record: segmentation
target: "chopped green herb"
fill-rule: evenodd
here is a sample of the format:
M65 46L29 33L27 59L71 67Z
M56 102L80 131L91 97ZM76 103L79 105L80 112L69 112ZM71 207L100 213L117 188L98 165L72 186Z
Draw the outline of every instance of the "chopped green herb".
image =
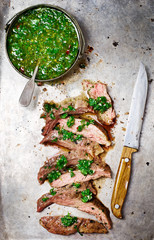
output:
M57 170L54 170L50 172L47 176L48 179L50 183L57 179L61 176L61 172Z
M63 111L75 111L75 108L71 105L70 104L67 108L63 108Z
M81 135L77 134L75 139L73 140L75 141L79 140L78 141L82 140L83 136L84 135Z
M89 175L87 174L91 175L95 172L91 169L90 170L91 165L93 162L93 160L89 160L83 159L84 160L79 160L77 166L77 167L81 172L84 176Z
M67 125L68 127L72 127L74 125L75 121L75 120L74 116L70 116L68 120L67 121Z
M60 170L66 166L67 162L68 162L66 157L63 155L61 155L59 159L57 159L56 169L57 168Z
M51 119L55 119L55 117L52 111L49 116L50 116Z
M39 117L42 118L46 118L46 114L43 114Z
M67 111L67 108L64 108L61 110L66 111Z
M58 140L57 136L56 138L52 139L51 142L57 142Z
M58 133L63 135L63 140L69 140L69 139L73 142L77 141L78 139L79 141L82 140L83 135L74 134L73 132L70 132L62 128L62 129L58 131Z
M68 115L69 114L65 113L60 116L62 119L65 119Z
M95 122L92 118L91 120L87 121L86 126L89 126L91 124L95 124Z
M84 129L85 125L79 125L77 128L78 131L80 132Z
M86 125L87 127L91 124L94 124L94 120L85 121L83 118L81 121L81 125L79 125L77 129L80 133L85 127Z
M104 112L112 106L108 101L107 103L107 100L105 96L100 96L102 97L97 97L97 99L89 98L88 102L90 106L92 106L95 111L100 111L102 113Z
M83 235L79 230L77 227L77 224L76 226L75 224L74 229L77 229L77 231L82 237Z
M48 168L46 167L48 166L44 166L44 169Z
M81 192L82 198L81 197L82 202L86 203L87 202L91 200L93 198L92 193L90 190L91 189L87 189Z
M48 169L51 169L51 166L48 166Z
M67 227L68 226L70 226L77 222L77 217L71 217L69 213L68 214L61 218L61 221L63 225Z
M75 176L75 175L72 169L70 168L69 170L71 178Z
M38 179L41 181L44 179L40 178Z
M50 198L46 197L41 199L43 200L41 201L45 202Z
M54 191L54 188L51 188L50 190L50 194L53 196L58 192Z
M71 111L75 111L75 108L70 105L69 104L68 109Z
M78 188L82 185L79 183L73 183L73 186L77 188Z
M51 111L51 105L49 103L45 103L44 106L45 111L48 113Z

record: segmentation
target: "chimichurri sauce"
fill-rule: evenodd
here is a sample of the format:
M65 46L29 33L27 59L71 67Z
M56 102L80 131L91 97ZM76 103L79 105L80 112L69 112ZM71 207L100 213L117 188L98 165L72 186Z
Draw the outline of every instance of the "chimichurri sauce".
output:
M56 78L64 73L71 67L75 60L78 54L78 48L79 46L77 33L75 27L70 19L62 12L58 10L47 7L40 7L35 9L29 10L18 18L16 22L10 31L8 38L8 51L9 57L14 66L21 72L26 76L31 77L38 61L38 59L40 63L38 72L36 78L40 80L44 80Z

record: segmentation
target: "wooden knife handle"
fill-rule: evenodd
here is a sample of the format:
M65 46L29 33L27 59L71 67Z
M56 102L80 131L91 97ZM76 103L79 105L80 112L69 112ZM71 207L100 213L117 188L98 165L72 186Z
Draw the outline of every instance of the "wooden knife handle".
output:
M128 187L131 171L131 159L132 153L137 151L137 149L127 147L123 147L123 149L119 165L115 181L112 197L111 204L111 208L114 215L115 216L118 218L122 218L122 209L126 195Z

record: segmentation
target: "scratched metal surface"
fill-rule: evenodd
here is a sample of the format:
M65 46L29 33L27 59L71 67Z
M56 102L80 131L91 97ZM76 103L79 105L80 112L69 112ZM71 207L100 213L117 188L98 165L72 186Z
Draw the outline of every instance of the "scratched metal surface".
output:
M74 1L64 0L50 1L44 0L43 3L51 3L65 8L77 18L86 38L86 44L91 46L95 49L90 53L85 54L86 68L82 69L78 68L60 81L52 84L35 88L34 98L31 104L28 108L21 108L18 103L19 96L27 80L20 76L10 65L6 57L5 50L5 40L4 26L8 19L21 10L29 6L40 3L39 0L29 0L25 1L19 0L0 0L1 28L0 32L1 40L1 136L1 150L0 175L1 179L0 218L0 240L56 239L60 240L69 239L83 239L126 240L149 240L154 239L154 200L153 196L154 192L153 175L154 163L153 159L154 149L154 115L153 111L154 107L154 80L153 82L154 65L152 53L153 47L153 34L154 18L153 14L154 6L152 0L120 0L116 1L94 0L83 1L83 0ZM39 117L41 110L43 101L53 99L57 101L61 101L68 96L74 96L80 94L81 90L81 82L83 79L100 80L108 84L109 91L114 101L114 106L118 115L117 122L113 131L115 138L115 147L107 154L106 159L112 170L112 179L99 181L99 185L102 185L102 189L99 193L99 197L106 206L110 208L111 197L115 175L117 170L122 148L132 94L138 71L140 60L146 65L148 73L149 83L149 91L141 139L139 152L133 155L133 165L131 181L128 194L123 213L124 219L119 221L111 214L113 225L113 229L106 235L93 234L82 237L78 234L67 237L54 235L49 233L39 225L39 217L50 214L60 214L70 212L77 216L89 217L89 215L68 207L59 206L55 204L45 210L41 213L36 213L36 201L39 196L49 190L48 183L40 187L37 181L37 173L39 168L46 158L54 154L57 150L39 145L41 138L41 129L44 123Z

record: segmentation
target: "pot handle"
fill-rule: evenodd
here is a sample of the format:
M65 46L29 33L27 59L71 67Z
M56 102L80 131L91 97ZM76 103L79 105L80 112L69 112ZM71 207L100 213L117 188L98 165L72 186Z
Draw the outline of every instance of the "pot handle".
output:
M6 23L5 28L4 28L7 33L7 31L11 23L19 14L18 12L17 14L16 14Z

